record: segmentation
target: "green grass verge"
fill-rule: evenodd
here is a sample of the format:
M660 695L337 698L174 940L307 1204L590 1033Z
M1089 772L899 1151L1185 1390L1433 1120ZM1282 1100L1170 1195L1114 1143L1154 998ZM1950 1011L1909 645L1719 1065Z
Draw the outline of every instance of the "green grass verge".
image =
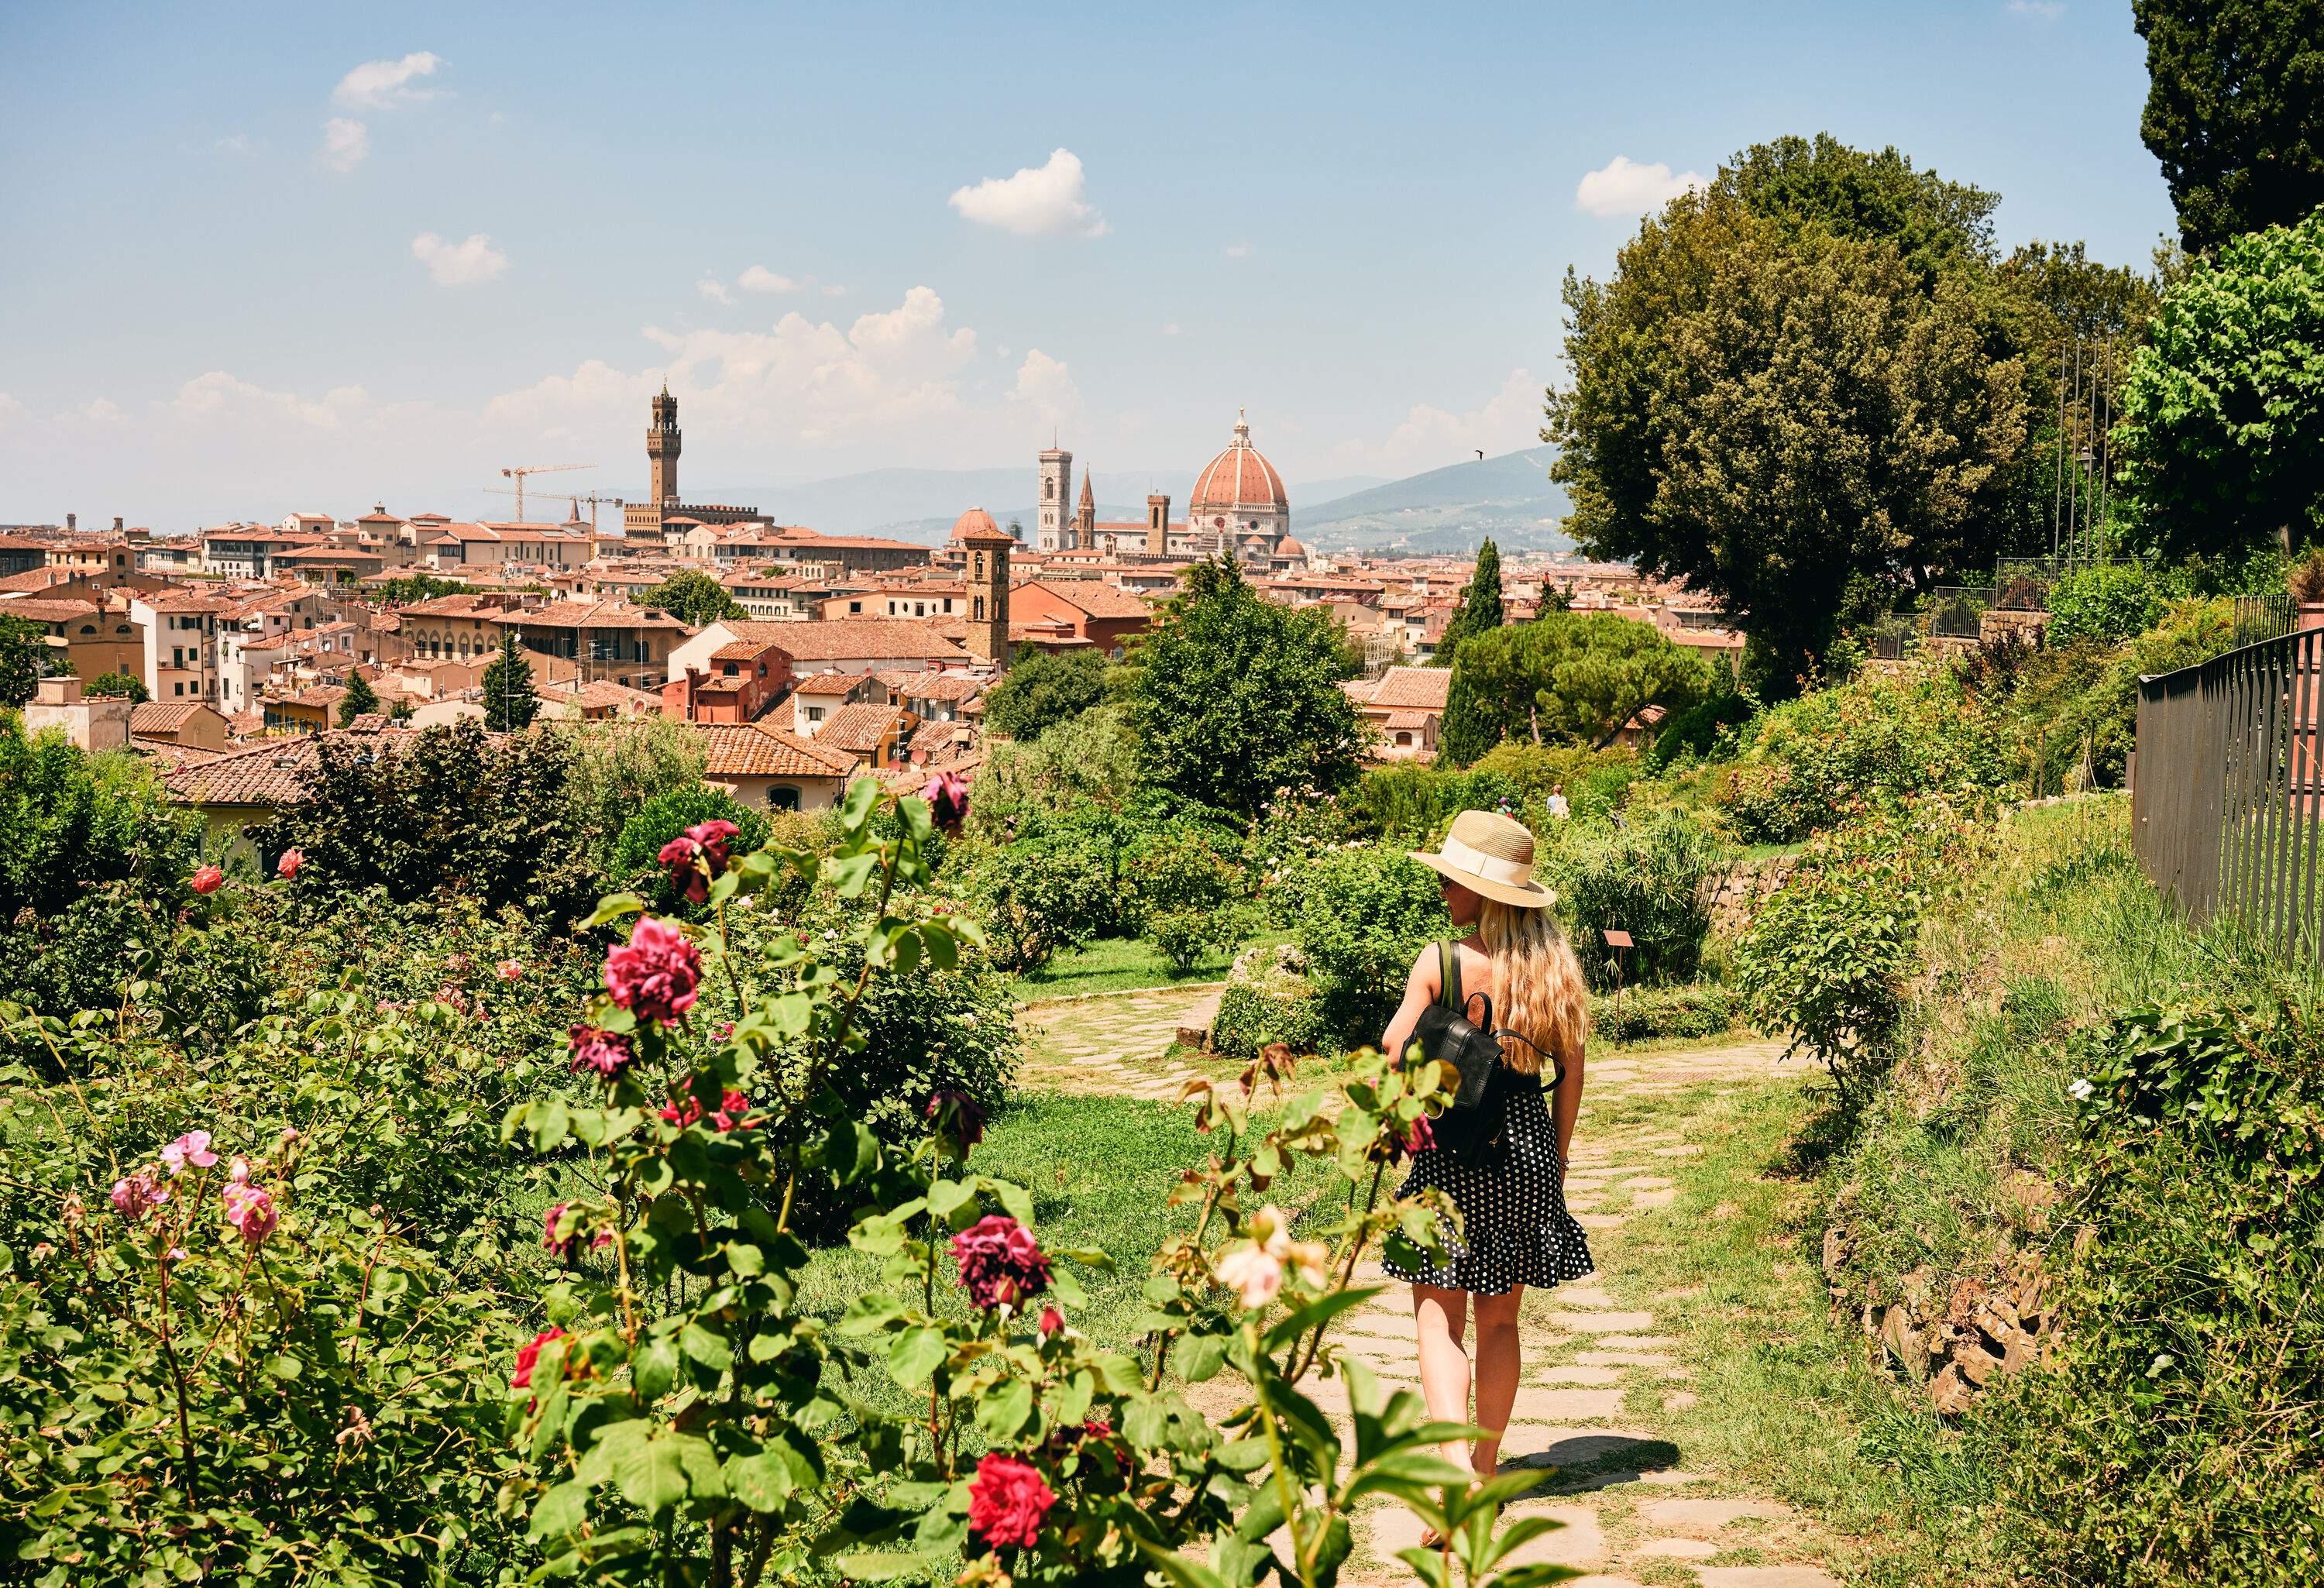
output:
M1235 955L1252 946L1288 941L1283 933L1267 933L1247 940L1235 950L1210 956L1182 971L1152 944L1142 939L1102 939L1055 956L1046 965L1014 979L1011 996L1019 1002L1215 981L1224 978Z

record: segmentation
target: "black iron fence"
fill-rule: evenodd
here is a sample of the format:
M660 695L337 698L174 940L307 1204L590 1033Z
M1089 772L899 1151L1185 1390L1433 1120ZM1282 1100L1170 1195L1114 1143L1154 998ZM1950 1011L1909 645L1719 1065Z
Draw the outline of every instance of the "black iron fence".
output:
M2324 630L2306 630L2246 645L2198 666L2141 679L2133 785L2134 842L2146 874L2197 922L2238 919L2288 955L2316 955L2324 943L2319 926L2320 854L2324 854Z
M1980 638L1982 614L1994 605L1995 591L1989 587L1936 586L1924 597L1932 635L1972 639Z

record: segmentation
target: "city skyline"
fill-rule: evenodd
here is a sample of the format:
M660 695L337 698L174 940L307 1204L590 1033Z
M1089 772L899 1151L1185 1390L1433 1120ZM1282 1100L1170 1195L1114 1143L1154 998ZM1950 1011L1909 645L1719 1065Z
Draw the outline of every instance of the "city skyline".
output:
M2146 77L2126 7L1998 2L1880 15L1810 5L1755 17L1676 5L1609 14L1540 8L1419 19L1395 12L1177 10L1166 21L901 12L880 20L669 7L617 17L410 8L365 17L253 11L233 25L132 8L15 16L3 25L22 80L0 113L0 167L22 240L1 269L0 521L123 514L163 531L302 508L505 512L484 490L504 465L595 461L582 490L641 485L638 415L664 380L685 402L705 489L787 484L881 467L1014 467L1057 432L1099 471L1195 467L1240 407L1290 481L1401 475L1531 443L1561 333L1557 286L1567 265L1601 277L1644 211L1752 141L1821 130L2001 192L2000 239L2087 238L2096 257L2143 266L2171 207L2136 127Z

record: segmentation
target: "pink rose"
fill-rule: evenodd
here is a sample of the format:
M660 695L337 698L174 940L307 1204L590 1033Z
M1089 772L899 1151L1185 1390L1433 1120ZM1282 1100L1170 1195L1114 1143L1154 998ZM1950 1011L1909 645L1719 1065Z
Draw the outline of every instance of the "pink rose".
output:
M949 835L957 835L969 811L969 780L964 774L946 772L933 777L922 789L922 798L929 804L932 822L940 830Z
M638 920L629 942L609 947L603 973L604 984L616 1003L632 1011L640 1020L667 1022L679 1017L696 1002L701 968L699 951L681 929L656 917L647 916Z
M206 1131L198 1130L186 1133L161 1149L158 1154L174 1179L188 1167L205 1168L214 1165L218 1159L210 1148L211 1134Z
M198 868L189 878L189 885L197 894L207 895L216 891L222 884L225 875L220 868L213 864L206 864Z
M576 1024L569 1029L568 1051L570 1067L576 1074L588 1069L609 1080L634 1063L635 1056L629 1036L610 1032L585 1024Z
M239 1232L245 1242L254 1247L261 1243L276 1227L279 1215L271 1196L265 1189L242 1182L229 1181L221 1193L226 1222Z
M150 1168L141 1168L131 1175L117 1181L110 1192L110 1201L124 1218L133 1223L142 1222L148 1214L168 1201L169 1193Z
M284 852L278 861L277 869L278 876L286 881L294 881L303 863L303 855L301 850L291 848Z
M659 863L667 870L671 886L697 905L706 900L708 882L723 873L729 864L731 843L740 831L735 824L723 819L715 819L696 825L664 845L658 854Z
M497 964L496 973L500 979L505 982L514 982L521 979L526 966L521 961L514 959L504 959Z

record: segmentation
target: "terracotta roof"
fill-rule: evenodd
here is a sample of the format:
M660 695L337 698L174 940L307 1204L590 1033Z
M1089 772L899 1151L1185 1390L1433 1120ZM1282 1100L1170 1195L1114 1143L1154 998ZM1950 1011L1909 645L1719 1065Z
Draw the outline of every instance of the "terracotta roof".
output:
M913 620L865 618L803 623L764 621L733 621L724 625L736 639L771 640L795 660L817 661L863 659L924 659L965 660L965 651L942 637L931 624Z
M773 641L737 640L723 646L712 653L712 660L752 660L772 650L779 649Z
M1383 725L1390 730L1422 730L1425 728L1432 714L1425 711L1405 710L1389 712Z
M160 736L180 732L189 721L209 707L203 702L148 701L135 705L131 714L130 729L133 735Z
M811 675L798 680L793 686L793 693L814 696L836 696L853 693L862 683L864 675L836 671Z
M304 775L315 765L321 740L356 736L392 749L414 736L410 729L354 735L345 733L291 734L197 762L187 760L163 776L164 787L170 797L182 803L203 806L282 807L304 798Z
M870 757L877 753L906 715L900 707L872 702L859 702L841 706L816 731L815 743Z
M540 609L507 614L510 623L514 627L627 628L661 628L684 631L686 624L664 613L650 611L623 601L595 601L567 599Z
M785 730L761 723L723 725L691 725L704 736L707 753L704 775L714 778L771 776L836 778L847 776L855 770L856 758L820 747Z
M1248 423L1237 422L1234 440L1199 474L1188 503L1189 521L1205 512L1231 512L1241 507L1287 511L1287 497L1280 475L1270 463L1250 444Z
M134 733L131 736L131 748L161 764L165 771L182 766L198 764L217 759L223 752L159 738L141 736Z
M69 582L74 576L63 568L43 567L0 578L0 592L36 591L48 588L58 584Z
M69 598L51 599L26 596L0 599L0 616L14 617L38 623L67 623L81 617L95 615L101 610L96 604Z
M1111 585L1096 580L1034 581L1040 588L1094 618L1150 618L1153 609L1144 598Z
M1451 669L1398 666L1390 668L1370 689L1367 703L1377 709L1415 709L1441 713L1445 707Z
M951 671L891 672L880 674L879 681L891 690L909 699L931 700L967 700L987 689L987 682L964 672Z

